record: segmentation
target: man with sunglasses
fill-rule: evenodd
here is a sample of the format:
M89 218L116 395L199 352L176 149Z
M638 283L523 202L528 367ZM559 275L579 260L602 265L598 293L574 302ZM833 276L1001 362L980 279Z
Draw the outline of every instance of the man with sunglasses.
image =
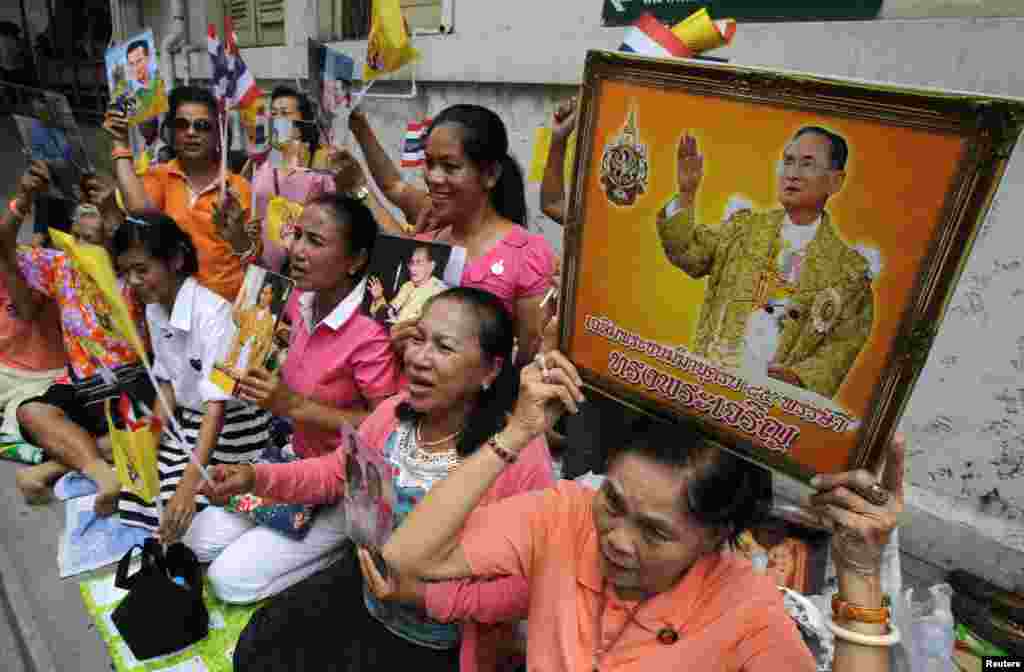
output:
M115 173L127 210L133 213L160 210L172 217L191 237L197 249L199 262L198 282L233 302L244 279L245 266L259 257L259 241L250 238L245 226L250 217L251 192L249 182L235 173L226 174L225 202L221 202L221 170L219 132L216 100L209 91L198 87L184 86L172 91L163 133L175 157L171 162L153 167L141 179L135 172L128 127L123 112L113 108L107 112L104 127L112 138Z
M678 153L678 194L657 215L657 227L668 260L692 278L710 277L691 349L699 355L728 368L741 369L748 340L748 322L754 314L782 302L786 307L773 356L765 372L768 376L830 398L835 395L871 332L874 307L871 265L865 256L842 241L825 207L828 199L842 189L849 150L845 138L825 128L810 126L800 129L786 146L778 168L778 197L781 209L766 212L740 211L718 226L697 224L695 200L703 175L704 157L698 152L696 139L687 133L680 141Z

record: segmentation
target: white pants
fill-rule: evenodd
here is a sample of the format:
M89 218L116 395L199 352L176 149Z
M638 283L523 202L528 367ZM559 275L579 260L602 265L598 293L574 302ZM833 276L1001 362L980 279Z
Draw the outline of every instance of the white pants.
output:
M258 601L278 593L331 564L338 558L341 544L346 538L345 508L341 505L320 508L308 533L300 542L269 528L257 525L241 514L229 512L218 506L209 506L196 515L183 541L195 552L200 562L211 562L207 574L216 595L226 603L246 604Z

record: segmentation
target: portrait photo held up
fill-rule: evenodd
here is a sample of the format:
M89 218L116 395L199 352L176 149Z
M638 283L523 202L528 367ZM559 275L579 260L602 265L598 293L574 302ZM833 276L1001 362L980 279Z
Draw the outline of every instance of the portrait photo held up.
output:
M83 176L95 174L95 168L86 150L81 133L65 96L52 91L30 90L29 102L22 112L11 116L15 122L27 161L41 161L46 162L50 172L48 198L80 201L82 197L80 186Z
M418 319L427 300L448 288L460 285L466 261L466 250L462 247L393 236L383 235L378 238L367 271L367 290L363 305L368 315L386 325Z
M669 61L595 51L588 54L579 119L575 186L570 201L571 220L581 223L566 252L560 347L576 363L589 386L667 417L697 417L724 443L768 466L804 480L818 473L835 473L875 464L893 432L926 357L952 288L1000 179L1024 115L1020 101L995 100L979 114L974 96L774 72L714 63Z
M349 538L358 546L377 550L386 542L394 528L394 513L396 509L396 494L394 490L391 467L379 450L374 450L367 446L354 428L345 427L342 432L342 444L346 450L345 470L346 482L344 497Z
M151 119L167 112L169 107L167 83L161 78L156 46L152 29L147 30L124 41L107 49L105 60L111 105L123 111L130 127Z
M308 43L309 73L311 73L311 99L315 102L318 122L327 141L333 143L342 141L347 124L347 116L352 104L354 61L347 55L330 48L320 42L310 39Z
M281 319L294 285L291 279L257 266L249 266L241 289L235 301L232 312L236 329L230 350L224 360L215 364L210 376L211 381L229 394L234 394L239 381L250 368L261 367L267 368L268 360L274 353L279 339L277 333L278 329L286 328Z

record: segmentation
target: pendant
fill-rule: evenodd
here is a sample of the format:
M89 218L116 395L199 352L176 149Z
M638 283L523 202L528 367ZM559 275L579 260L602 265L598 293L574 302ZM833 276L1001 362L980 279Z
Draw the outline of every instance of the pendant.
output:
M501 276L504 272L504 264L503 260L499 260L493 264L490 269L492 273L497 276Z
M673 645L678 641L679 635L676 630L669 627L661 629L657 634L657 638L660 643L664 645Z

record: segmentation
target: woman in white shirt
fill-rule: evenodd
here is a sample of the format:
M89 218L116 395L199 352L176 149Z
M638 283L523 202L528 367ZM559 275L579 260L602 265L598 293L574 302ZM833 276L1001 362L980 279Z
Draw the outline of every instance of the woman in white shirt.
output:
M129 217L114 235L113 249L119 270L146 308L146 317L154 354L154 372L170 409L158 403L158 413L165 421L173 411L184 435L177 438L167 421L160 445L160 497L164 505L163 518L158 517L155 505L149 505L130 493L121 493L120 513L124 523L156 530L164 544L179 540L188 532L195 514L209 503L198 491L202 479L198 468L189 461L192 452L202 464L251 463L260 457L268 439L269 414L260 408L235 400L208 379L214 363L223 358L233 335L232 307L224 298L199 284L192 276L198 269L197 253L189 236L169 217L159 212L136 218Z

